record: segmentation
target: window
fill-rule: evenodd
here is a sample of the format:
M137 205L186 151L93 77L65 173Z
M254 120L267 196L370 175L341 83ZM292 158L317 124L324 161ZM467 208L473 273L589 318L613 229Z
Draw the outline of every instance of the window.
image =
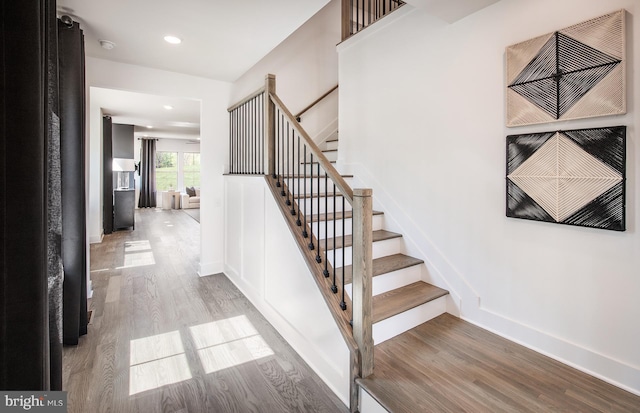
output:
M156 191L166 191L170 189L176 189L178 182L178 156L177 152L170 152L156 151Z
M183 155L184 166L183 167L183 181L185 187L200 187L200 153L196 153L185 152Z

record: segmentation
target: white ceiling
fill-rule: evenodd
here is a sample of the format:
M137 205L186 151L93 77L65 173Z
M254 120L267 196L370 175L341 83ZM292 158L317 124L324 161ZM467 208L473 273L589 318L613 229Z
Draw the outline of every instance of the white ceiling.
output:
M111 115L114 123L135 125L133 134L137 137L143 137L185 139L198 140L200 133L200 101L191 99L165 97L125 91L93 87L90 89L91 104L102 108L105 115ZM164 105L172 106L171 110L164 109Z
M238 78L330 1L328 0L156 0L58 0L58 15L68 15L81 24L85 37L85 52L88 56L231 82ZM163 97L144 96L137 93L96 89L101 107L112 114L114 122L142 126L155 123L159 128L149 135L159 137L161 131L177 138L193 138L193 128L177 127L169 123L199 124L199 102L184 100L183 104L192 111L178 109L183 105L176 103L170 116L162 107L168 100ZM169 33L184 40L181 45L170 45L162 39ZM101 48L98 40L108 40L117 44L111 51Z

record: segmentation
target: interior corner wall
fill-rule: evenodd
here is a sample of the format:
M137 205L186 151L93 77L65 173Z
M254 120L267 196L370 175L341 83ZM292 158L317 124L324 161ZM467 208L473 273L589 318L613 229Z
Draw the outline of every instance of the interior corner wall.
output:
M295 114L311 103L338 83L338 56L335 46L341 41L340 10L341 0L332 0L317 13L273 50L233 83L228 106L232 105L265 85L265 75L270 74L276 75L276 92L286 106ZM333 93L327 100L327 108L322 109L321 113L308 113L307 118L303 118L302 126L313 136L337 117L337 93Z
M90 191L89 226L91 240L99 238L100 208L100 198L101 118L100 109L91 98L91 87L109 88L164 96L190 98L200 100L201 136L200 146L202 187L201 198L201 248L200 275L209 275L223 271L223 175L227 152L228 128L228 116L226 111L231 84L215 80L88 57L86 63L87 86L90 94L88 101L89 120L88 125L89 147L89 185Z
M640 233L637 226L640 209L640 149L638 128L640 85L637 75L640 64L640 4L635 0L588 1L584 0L501 1L450 25L436 19L421 9L406 8L399 18L355 36L338 46L340 65L340 156L363 184L373 187L375 203L386 212L391 228L402 232L409 247L420 253L427 263L428 276L461 296L461 317L640 395L640 299ZM617 125L627 125L627 231L617 232L507 218L505 214L505 137L510 134ZM513 128L505 127L505 47L623 8L627 10L627 114Z

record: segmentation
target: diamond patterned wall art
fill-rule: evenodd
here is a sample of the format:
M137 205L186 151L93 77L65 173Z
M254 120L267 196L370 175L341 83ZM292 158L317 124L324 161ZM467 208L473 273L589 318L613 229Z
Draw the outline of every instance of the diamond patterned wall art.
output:
M567 28L513 45L506 48L507 116L507 127L515 126L626 113L625 66L625 10L620 10Z
M625 180L626 126L514 135L507 136L507 216L511 217L621 231L625 231Z

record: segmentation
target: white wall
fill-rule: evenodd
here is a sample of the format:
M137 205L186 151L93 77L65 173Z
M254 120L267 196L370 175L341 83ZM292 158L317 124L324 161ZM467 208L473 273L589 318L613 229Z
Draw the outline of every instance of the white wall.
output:
M348 405L349 401L349 355L347 347L303 258L286 222L263 177L225 176L225 273L336 394Z
M462 299L462 317L639 394L640 386L640 234L638 230L640 157L637 126L640 88L636 74L640 65L640 3L636 0L589 1L585 0L504 0L450 25L408 5L388 20L338 46L340 58L340 159L365 185L373 187L375 203L386 212L391 227L404 233L410 252L426 259L430 279L451 289ZM627 231L623 233L505 218L505 138L507 134L627 124ZM628 9L627 56L628 114L623 115L509 129L505 127L504 52L506 46L623 8Z
M340 22L340 0L333 0L242 76L233 83L228 107L239 101L264 85L266 74L276 74L277 94L294 115L338 83L338 56L335 45L341 41ZM337 107L338 93L334 92L320 104L312 109L303 117L302 125L313 138L326 126L337 118Z
M228 117L226 110L230 88L229 83L93 58L86 58L86 78L89 107L87 111L89 115L88 129L89 143L89 209L88 224L90 240L99 242L102 230L101 205L101 159L102 155L101 120L100 108L91 102L91 87L109 88L165 96L198 99L201 103L201 175L202 179L201 206L201 250L200 275L209 275L223 271L223 175L225 162L227 157Z

